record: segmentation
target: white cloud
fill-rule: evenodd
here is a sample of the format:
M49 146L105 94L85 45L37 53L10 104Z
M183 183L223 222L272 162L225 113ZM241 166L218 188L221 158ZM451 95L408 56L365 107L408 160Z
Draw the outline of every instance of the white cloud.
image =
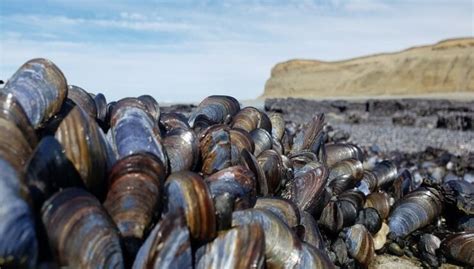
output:
M89 18L46 15L11 15L6 19L32 23L42 29L36 35L44 35L45 41L35 41L30 33L9 30L2 33L0 45L0 79L5 80L22 64L30 58L41 57L50 58L63 70L69 82L83 87L93 92L103 92L111 100L148 93L163 101L197 101L210 94L231 94L243 99L256 97L261 94L271 69L276 63L293 58L336 60L379 52L400 50L415 45L431 43L447 38L473 35L472 13L462 5L421 3L418 1L402 2L398 5L372 0L332 1L325 3L337 9L325 13L325 8L312 2L293 5L273 6L265 3L252 5L234 4L217 12L206 7L194 10L119 9L111 16ZM125 39L116 42L100 43L96 40L79 38L80 43L61 39L61 33L73 32L79 36L88 27L103 29L113 35L116 30L125 30L149 34L153 37L156 32L179 33L186 37L174 43L164 42L157 38L147 42L129 42Z

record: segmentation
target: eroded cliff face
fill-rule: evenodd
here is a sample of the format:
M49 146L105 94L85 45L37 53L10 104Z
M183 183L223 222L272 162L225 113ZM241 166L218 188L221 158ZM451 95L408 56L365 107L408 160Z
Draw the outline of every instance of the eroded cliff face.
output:
M462 38L443 41L433 45L411 48L400 52L374 55L337 62L325 62L313 60L292 60L278 64L272 69L271 76L266 83L263 97L301 97L305 98L324 97L382 96L386 95L393 96L421 95L426 94L474 93L474 38Z

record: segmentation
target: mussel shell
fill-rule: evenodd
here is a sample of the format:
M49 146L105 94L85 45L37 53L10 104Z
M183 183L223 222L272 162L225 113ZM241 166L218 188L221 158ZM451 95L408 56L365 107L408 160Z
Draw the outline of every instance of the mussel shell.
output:
M370 208L365 208L359 211L359 212L358 216L356 220L356 224L361 224L365 226L370 233L374 235L375 234L379 231L382 225L382 220L377 210L369 207Z
M221 170L205 178L205 180L208 185L213 198L215 198L225 193L229 193L234 200L234 207L238 210L253 207L256 201L256 193L257 193L255 176L253 172L243 166L233 166Z
M347 232L345 241L349 254L361 264L366 267L371 263L375 256L374 244L372 237L365 227L361 224L357 224L349 228Z
M301 242L287 225L274 214L270 211L265 209L256 209L255 208L233 212L232 221L232 226L239 226L251 224L259 224L263 229L265 237L265 255L267 268L291 268L296 265L299 261Z
M102 93L98 93L100 94L95 95L94 100L97 112L97 116L96 117L99 122L103 124L107 123L107 103L106 98Z
M246 225L242 225L228 230L219 235L215 240L206 245L205 253L197 263L197 268L214 268L218 269L223 268L264 268L264 257L265 243L264 232L261 226L257 223Z
M351 187L353 186L362 179L364 170L362 164L359 160L353 159L347 159L337 163L331 167L330 172L328 177L328 181L330 182L337 178L341 179L341 177L349 177L353 179L353 182L350 182Z
M451 235L441 242L441 248L444 254L448 257L456 261L461 262L465 264L470 266L474 266L474 251L473 253L474 245L474 231L469 232L463 232Z
M271 131L272 137L279 141L281 141L285 132L285 122L282 114L280 113L272 112L274 113L270 113L269 118L271 122L272 129Z
M160 108L158 103L152 96L148 95L142 95L137 98L138 99L145 105L146 109L146 110L152 117L156 122L158 122L160 118Z
M106 187L106 175L110 166L114 161L114 156L110 152L110 147L102 131L96 122L83 111L80 107L76 106L64 119L60 124L56 132L55 136L64 149L65 154L72 163L79 173L85 185L91 192L100 197L103 195Z
M54 195L43 204L42 211L42 220L48 234L49 242L57 261L60 266L65 266L75 268L88 268L93 267L116 268L124 268L121 246L118 232L112 220L100 203L94 196L82 189L74 188L67 188Z
M350 159L354 159L358 160L362 162L364 158L363 154L361 149L355 145L351 144L331 144L325 146L327 162L327 166L331 167L335 164L343 160Z
M55 64L48 60L44 59L31 59L20 67L7 82L2 91L8 93L12 93L21 105L34 128L38 128L41 123L46 121L53 115L59 111L67 95L67 84L66 79L61 71Z
M280 154L273 150L264 150L257 158L258 164L262 170L265 177L266 184L268 189L268 194L274 194L280 189L280 185L282 180L283 174L282 160Z
M395 201L400 199L407 194L412 191L412 177L411 173L407 170L404 170L395 180L391 189L393 190L394 197Z
M214 95L205 98L198 106L192 114L189 119L189 125L193 128L197 127L202 129L215 124L223 123L227 121L237 113L240 109L240 105L236 99L229 96Z
M442 187L443 194L447 203L454 207L459 211L467 215L474 215L474 185L469 183L464 180L452 180L444 183Z
M304 128L303 132L296 136L294 142L292 149L292 152L299 152L303 150L308 150L316 154L319 154L319 150L321 146L324 142L323 140L324 136L323 129L325 117L323 113L314 117L308 125Z
M423 234L420 238L417 244L418 250L423 261L427 262L430 266L435 267L439 267L439 263L437 257L437 251L440 247L441 241L437 236L430 234Z
M326 205L322 211L321 216L319 220L319 224L327 230L334 234L336 234L344 228L353 225L358 215L358 209L351 202L344 200L338 200L334 201L331 201Z
M294 203L288 200L283 199L279 198L258 198L254 208L260 208L269 210L277 216L287 224L291 228L295 228L300 222L300 214L299 210Z
M246 108L242 108L233 118L233 121L231 125L232 128L238 128L246 131L250 133L252 131L257 128L260 128L261 124L262 116L262 112L259 110L253 107L244 107Z
M71 161L66 156L61 145L52 135L43 137L33 153L26 166L27 177L26 178L27 182L33 201L34 205L39 207L44 201L60 188L73 187L85 187L78 172Z
M389 224L390 230L395 236L403 237L418 229L430 224L435 218L441 214L443 207L442 200L442 196L440 192L430 187L421 187L406 196L396 204L389 218Z
M396 165L390 161L386 160L385 160L377 164L376 165L372 171L377 179L377 184L378 188L383 188L392 184L395 179L396 179L398 175L398 171Z
M16 99L12 93L7 93L3 91L0 91L0 117L6 120L14 123L29 143L31 148L34 148L38 142L37 135L36 137L35 131L29 120L29 119L20 103Z
M180 113L174 112L171 112L167 113L162 113L160 116L160 123L164 128L166 132L169 132L174 129L190 129L186 116Z
M139 269L152 268L156 269L161 268L193 268L193 263L190 236L186 223L181 210L177 212L171 213L163 216L160 222L155 226L138 252L132 267L134 269Z
M265 130L261 128L258 128L251 131L250 134L254 142L255 148L253 154L258 157L263 151L273 148L272 147L272 138L268 131Z
M269 194L269 189L265 174L262 168L258 163L257 159L255 157L251 152L246 149L243 149L241 153L241 163L251 171L255 174L257 182L257 193L265 196Z
M165 168L161 161L154 155L145 153L138 153L126 157L115 163L111 170L109 177L109 188L106 199L104 203L105 208L116 224L125 244L125 250L129 256L134 257L140 246L154 218L158 217L161 210L160 203L162 200L162 192L165 176Z
M163 140L163 145L166 151L169 160L170 168L171 173L187 170L193 170L195 167L199 159L199 142L196 136L192 130L188 129L173 129L172 131L168 132Z
M25 188L21 184L20 179L18 174L10 164L4 160L0 159L0 228L0 268L35 268L38 255L38 245L36 235L33 215L27 203L22 197Z
M231 159L232 165L236 165L240 164L240 158L242 150L246 149L247 150L251 152L253 152L255 146L253 141L252 138L249 133L241 129L230 129L229 131L231 142Z
M324 251L316 248L306 243L302 243L302 246L300 252L300 260L294 268L299 268L303 269L308 268L315 269L322 268L326 268L331 269L336 268L327 255Z
M318 207L322 208L324 205L321 204L325 195L322 194L326 191L324 187L326 186L328 171L323 165L322 167L313 169L299 176L294 178L287 183L283 191L281 196L292 201L297 205L299 209L303 211L307 211L313 214L318 211Z
M16 126L14 122L9 121L3 118L0 118L0 157L9 162L19 174L20 179L24 181L25 166L33 151L29 143L23 135L21 130Z
M366 195L368 195L373 192L377 190L377 179L375 175L372 171L366 170L364 170L362 179L356 184L356 188L361 191Z
M298 226L297 233L301 240L316 248L320 250L324 250L325 248L324 240L319 229L317 222L312 215L305 211L300 211L301 220L300 221L300 226Z
M232 150L230 133L230 129L225 125L215 125L208 128L202 132L202 135L199 140L200 150L202 162L202 166L201 170L205 175L209 175L232 165L231 161L232 155Z
M153 118L147 110L145 105L138 99L134 98L124 98L115 104L112 111L110 124L111 128L109 131L111 134L112 142L115 146L119 159L132 154L140 152L148 152L156 156L166 165L168 165L168 160L164 149L161 143L160 133L157 122Z
M364 207L368 208L372 208L376 209L382 219L386 219L389 215L391 207L390 196L385 192L374 192L367 196L366 199Z
M215 210L211 195L209 190L203 179L198 174L187 171L180 172L171 174L167 179L165 185L165 191L167 199L166 209L165 212L173 212L180 209L184 210L186 221L193 239L200 241L208 241L212 239L216 236L216 225Z
M365 195L361 192L357 190L353 189L352 190L348 190L344 192L338 196L338 200L343 200L351 202L356 208L358 210L362 209L365 202Z
M72 85L68 85L67 99L71 101L76 105L78 106L92 118L96 119L97 117L97 109L96 104L92 96L83 89L77 86Z

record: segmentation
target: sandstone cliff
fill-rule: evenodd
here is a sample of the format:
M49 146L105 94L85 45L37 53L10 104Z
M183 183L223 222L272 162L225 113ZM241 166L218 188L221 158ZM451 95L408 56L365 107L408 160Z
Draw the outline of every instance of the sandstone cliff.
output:
M304 98L329 97L405 96L431 94L472 94L474 90L474 38L464 38L447 40L431 45L411 48L400 52L372 55L343 61L331 62L326 62L314 60L292 60L278 64L271 70L271 77L267 80L263 97L300 97Z

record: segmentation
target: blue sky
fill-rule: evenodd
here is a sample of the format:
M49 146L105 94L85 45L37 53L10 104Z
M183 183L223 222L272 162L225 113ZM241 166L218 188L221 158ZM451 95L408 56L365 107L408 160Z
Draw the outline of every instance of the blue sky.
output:
M473 0L405 0L401 1L351 0L251 1L108 1L88 0L82 1L48 0L38 1L0 0L0 79L7 80L20 65L29 59L39 57L49 58L63 70L69 83L80 86L91 92L103 92L109 101L147 93L152 95L160 102L181 101L197 101L211 94L230 94L242 99L254 98L261 94L272 67L279 62L295 58L327 60L337 60L380 52L395 51L416 45L433 43L446 38L474 36Z

